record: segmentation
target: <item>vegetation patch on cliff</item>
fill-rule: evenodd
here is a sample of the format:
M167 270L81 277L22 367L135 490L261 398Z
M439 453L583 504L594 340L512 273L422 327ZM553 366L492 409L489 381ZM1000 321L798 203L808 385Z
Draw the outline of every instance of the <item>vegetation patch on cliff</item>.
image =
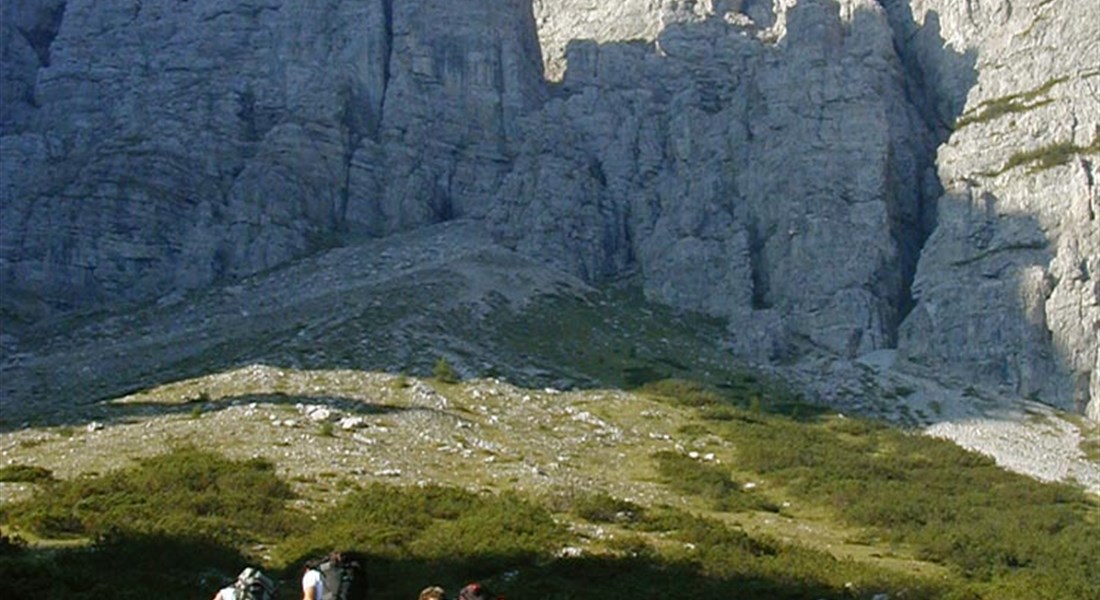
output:
M1100 137L1096 137L1086 146L1081 146L1069 141L1059 142L1031 150L1018 152L1012 155L1000 170L985 174L989 176L996 176L1018 167L1028 166L1028 174L1034 174L1067 164L1075 156L1083 154L1100 154Z
M984 101L976 107L960 116L955 122L953 129L957 130L971 124L991 121L1006 115L1025 112L1050 103L1053 99L1043 98L1055 86L1068 80L1067 76L1052 79L1032 90Z

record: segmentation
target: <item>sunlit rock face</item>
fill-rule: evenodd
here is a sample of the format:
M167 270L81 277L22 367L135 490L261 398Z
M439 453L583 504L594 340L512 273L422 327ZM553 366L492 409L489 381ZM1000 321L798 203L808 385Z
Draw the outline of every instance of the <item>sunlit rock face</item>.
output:
M351 235L383 236L454 218L484 221L499 243L595 283L639 273L649 298L728 319L733 350L761 360L786 358L810 346L848 358L895 346L902 358L1081 410L1100 394L1097 192L1100 9L1088 0L1013 2L990 0L697 0L418 0L247 0L3 0L0 24L0 277L5 311L30 319L53 310L148 299L269 269Z
M1100 4L1079 0L1019 3L997 0L969 3L938 0L896 4L897 20L911 23L910 51L920 60L927 84L941 90L940 110L961 105L949 138L938 150L937 169L947 193L939 202L939 224L922 253L914 289L918 302L901 329L900 351L913 361L972 375L977 382L1002 384L1023 395L1081 410L1100 418L1100 278L1100 199L1096 186L1096 165L1100 153ZM972 75L960 73L958 63L926 59L935 38L974 55Z
M897 344L898 325L913 303L909 290L921 247L935 223L935 200L940 194L933 153L946 134L929 116L938 97L914 81L920 66L897 53L892 15L874 1L794 3L637 1L617 3L543 0L535 4L549 74L563 73L546 108L528 118L530 151L521 154L522 167L513 170L500 200L503 237L537 255L552 256L551 247L578 248L557 255L559 265L595 278L633 268L642 272L649 297L730 319L735 349L760 358L780 358L801 341L849 357ZM940 49L966 65L966 54Z

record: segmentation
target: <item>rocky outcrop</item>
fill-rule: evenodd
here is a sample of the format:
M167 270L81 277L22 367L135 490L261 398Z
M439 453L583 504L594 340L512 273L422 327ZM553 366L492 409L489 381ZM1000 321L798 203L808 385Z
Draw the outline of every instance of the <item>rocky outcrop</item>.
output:
M923 233L925 191L910 182L922 180L931 150L920 114L906 96L905 69L895 53L887 15L873 1L847 3L807 2L760 17L765 28L732 3L667 3L607 31L614 38L627 31L644 36L660 23L660 32L651 43L575 41L567 45L567 67L557 96L524 122L526 145L496 204L502 239L530 254L550 257L560 266L596 279L637 267L643 274L648 295L665 302L731 319L737 349L765 358L786 354L797 337L849 357L893 344ZM579 2L545 2L539 4L543 21L597 23L612 9ZM561 25L546 24L549 68L553 63ZM645 3L626 3L616 9L632 15Z
M138 299L272 266L306 251L341 222L353 128L377 113L387 57L383 2L286 3L270 0L239 2L112 1L24 2L4 2L4 13L22 12L39 16L31 31L55 31L55 36L33 35L5 17L4 53L36 42L43 50L35 73L5 70L4 91L36 82L4 119L0 282L6 289L31 289L55 303L79 307L106 300Z
M1024 394L1083 407L1100 393L1097 344L1099 258L1094 158L1100 151L1095 88L1096 10L1082 0L956 2L952 0L644 0L370 1L222 0L2 0L0 279L7 305L28 298L67 308L143 299L267 269L350 234L382 236L452 219L484 220L499 243L593 282L639 273L649 298L728 319L734 350L763 360L784 357L807 345L848 357L894 346L909 361L972 375L975 382L1006 384Z
M662 30L668 13L664 5L672 3L661 0L622 0L615 2L595 0L532 0L544 60L547 80L561 81L567 67L566 53L569 43L578 40L588 40L603 43L636 41L646 44L653 42ZM699 6L704 14L706 8Z
M932 31L953 47L970 49L976 56L974 85L961 85L957 65L925 58L926 81L942 90L944 102L966 101L946 144L940 148L937 163L947 194L940 200L938 226L922 254L915 286L917 305L904 324L899 349L908 359L937 368L966 373L976 382L1006 385L1020 394L1084 410L1092 399L1091 415L1100 417L1100 285L1096 275L1100 260L1100 199L1095 185L1100 138L1100 6L1082 1L1021 3L993 0L968 5L945 1L913 2L911 19L917 24L915 46Z
M5 288L32 289L57 304L81 307L98 301L137 299L268 268L322 245L345 228L385 233L486 211L485 203L508 162L508 144L517 116L541 101L543 85L541 61L530 5L520 1L490 4L479 0L410 3L333 1L322 3L270 0L227 3L219 1L13 2L6 2L4 50L14 67L4 75L4 93L22 99L4 113L3 261L0 273ZM36 59L35 44L53 57Z

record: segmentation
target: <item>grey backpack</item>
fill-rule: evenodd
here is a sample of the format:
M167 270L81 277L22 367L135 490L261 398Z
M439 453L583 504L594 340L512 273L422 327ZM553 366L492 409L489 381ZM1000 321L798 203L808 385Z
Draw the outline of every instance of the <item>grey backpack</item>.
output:
M361 563L353 556L335 552L315 567L320 574L324 585L324 592L322 600L359 600L365 598L365 580L363 576Z
M257 569L250 567L246 567L239 575L234 585L236 593L236 600L273 600L276 586L274 581Z

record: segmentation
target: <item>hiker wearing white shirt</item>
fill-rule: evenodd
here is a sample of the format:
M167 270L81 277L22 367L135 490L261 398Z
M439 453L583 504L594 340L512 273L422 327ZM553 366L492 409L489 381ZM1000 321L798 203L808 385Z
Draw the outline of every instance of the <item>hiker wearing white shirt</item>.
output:
M302 580L303 600L322 600L324 596L324 581L322 575L315 565L307 565L306 571L303 575Z

